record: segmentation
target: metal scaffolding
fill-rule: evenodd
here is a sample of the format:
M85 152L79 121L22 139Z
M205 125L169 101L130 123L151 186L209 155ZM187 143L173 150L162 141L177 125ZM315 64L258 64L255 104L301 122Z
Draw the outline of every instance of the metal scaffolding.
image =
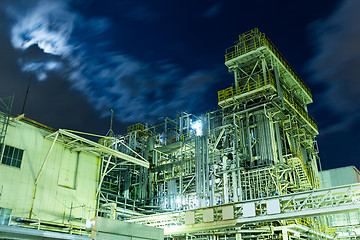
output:
M177 211L172 213L158 214L131 219L126 221L164 228L166 235L180 235L180 234L241 227L244 234L246 231L243 225L250 224L258 224L271 221L279 221L293 219L299 219L290 224L299 224L296 228L306 227L307 231L314 231L314 234L320 237L333 239L335 233L333 229L328 226L317 218L311 217L332 214L350 212L360 208L360 184L337 187L321 190L315 190L289 194L232 203L185 211ZM279 231L283 229L296 227L295 225L283 227L273 225L274 231ZM297 231L302 234L306 234L306 231L299 229Z
M108 172L103 184L109 186L101 190L106 203L113 202L117 204L117 219L129 218L129 212L123 211L130 208L133 215L146 215L207 208L214 213L214 220L220 217L216 205L226 206L235 203L254 201L255 211L262 211L262 200L319 188L319 177L317 164L319 160L316 139L318 130L314 120L307 111L307 104L312 103L312 97L309 89L271 42L264 34L255 29L239 36L239 41L226 51L225 64L234 77L234 85L218 92L218 102L220 109L198 116L182 111L173 119L166 117L159 124L151 125L138 123L128 127L128 133L124 136L114 136L111 141L117 143L110 145L116 150L137 158L146 159L150 165L150 169L140 165L124 166L116 171ZM289 222L274 218L266 223L251 222L252 231L272 227L284 229L294 238ZM171 220L173 225L180 225L186 218L182 211L181 218ZM235 210L233 217L227 218L233 222L240 212L244 212L245 208ZM103 172L106 172L108 160L103 162ZM232 227L220 225L221 230ZM320 217L307 221L321 221ZM208 231L199 227L198 231ZM244 221L245 226L251 223ZM259 239L257 234L253 239Z
M10 96L8 97L0 98L0 162L2 159L4 146L4 142L8 126L10 117L10 115L13 103L14 96Z

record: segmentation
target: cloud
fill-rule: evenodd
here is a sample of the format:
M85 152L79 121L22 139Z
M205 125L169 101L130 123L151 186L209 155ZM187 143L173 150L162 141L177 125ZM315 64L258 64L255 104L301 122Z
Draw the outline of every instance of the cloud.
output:
M317 108L314 110L326 109L336 115L342 115L337 121L328 121L323 132L327 133L342 130L350 126L359 118L360 104L360 83L359 79L360 73L360 24L360 1L354 0L343 0L331 15L324 19L319 20L311 24L310 29L312 36L315 40L314 44L316 51L315 55L308 64L308 69L311 74L313 83L326 86L324 91L320 94L316 104Z
M208 18L212 18L216 16L218 13L219 15L220 9L221 11L222 3L220 2L216 4L207 9L204 14L204 17Z
M130 8L128 12L124 16L132 20L139 21L152 21L159 20L160 16L151 10L150 9L148 6L142 5L137 5L137 6Z
M11 33L11 39L12 43L15 48L24 50L35 44L46 53L54 55L65 55L71 50L72 46L68 44L73 28L76 15L68 10L65 2L57 1L47 2L49 1L40 1L30 10L23 15L23 13L9 10L9 13L16 18L16 22L12 28Z
M215 70L200 70L196 72L187 72L182 68L169 60L159 60L152 62L147 62L136 58L125 52L121 47L117 50L109 50L111 40L105 39L104 34L111 27L111 22L105 18L86 18L71 8L66 1L54 0L37 2L28 7L26 13L16 7L9 9L8 13L12 18L14 22L11 29L11 41L14 48L19 50L21 57L19 61L22 70L28 72L34 72L39 80L43 81L47 79L50 72L59 74L70 83L71 87L85 95L92 106L104 116L109 115L109 107L113 108L118 119L123 122L152 122L159 116L168 116L174 115L176 111L186 109L190 111L196 111L206 104L206 93L219 79ZM42 52L41 56L30 54L29 48L38 47Z
M62 67L62 63L60 62L51 61L45 62L46 61L43 61L39 62L26 62L23 64L21 64L22 66L21 70L27 72L31 72L35 73L38 80L42 81L46 79L47 77L47 72L55 71L60 69Z

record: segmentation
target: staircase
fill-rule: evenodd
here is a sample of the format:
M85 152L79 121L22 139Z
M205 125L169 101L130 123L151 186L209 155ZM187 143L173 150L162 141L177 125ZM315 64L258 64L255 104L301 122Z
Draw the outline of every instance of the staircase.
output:
M289 161L290 166L292 166L299 180L299 184L301 189L305 190L309 190L313 188L309 174L303 161L300 156L297 156L290 158Z

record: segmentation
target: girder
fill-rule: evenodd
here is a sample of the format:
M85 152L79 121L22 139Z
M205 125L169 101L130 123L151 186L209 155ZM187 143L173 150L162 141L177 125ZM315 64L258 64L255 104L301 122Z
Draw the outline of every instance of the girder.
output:
M67 138L59 138L58 141L62 141L66 145L75 149L86 151L100 155L107 155L115 157L126 161L130 164L135 164L149 169L149 162L145 159L139 159L129 155L113 149L87 139L70 132L70 130L59 129L58 131L45 137L52 138L58 134L61 136L65 136ZM88 148L83 148L84 144L90 147ZM81 148L78 147L81 146Z
M350 185L326 189L289 194L265 198L213 206L191 210L170 213L150 215L145 217L130 219L126 221L164 228L165 235L170 235L187 233L192 232L200 232L237 227L246 224L264 222L269 222L300 218L323 215L342 213L360 210L360 184ZM209 218L209 212L212 214Z

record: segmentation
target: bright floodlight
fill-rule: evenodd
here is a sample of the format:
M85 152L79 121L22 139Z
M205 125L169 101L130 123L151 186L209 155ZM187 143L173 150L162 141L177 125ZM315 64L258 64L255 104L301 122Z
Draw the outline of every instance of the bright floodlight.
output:
M201 136L203 132L202 131L202 124L200 120L198 121L196 121L191 124L191 128L195 130L197 136Z

